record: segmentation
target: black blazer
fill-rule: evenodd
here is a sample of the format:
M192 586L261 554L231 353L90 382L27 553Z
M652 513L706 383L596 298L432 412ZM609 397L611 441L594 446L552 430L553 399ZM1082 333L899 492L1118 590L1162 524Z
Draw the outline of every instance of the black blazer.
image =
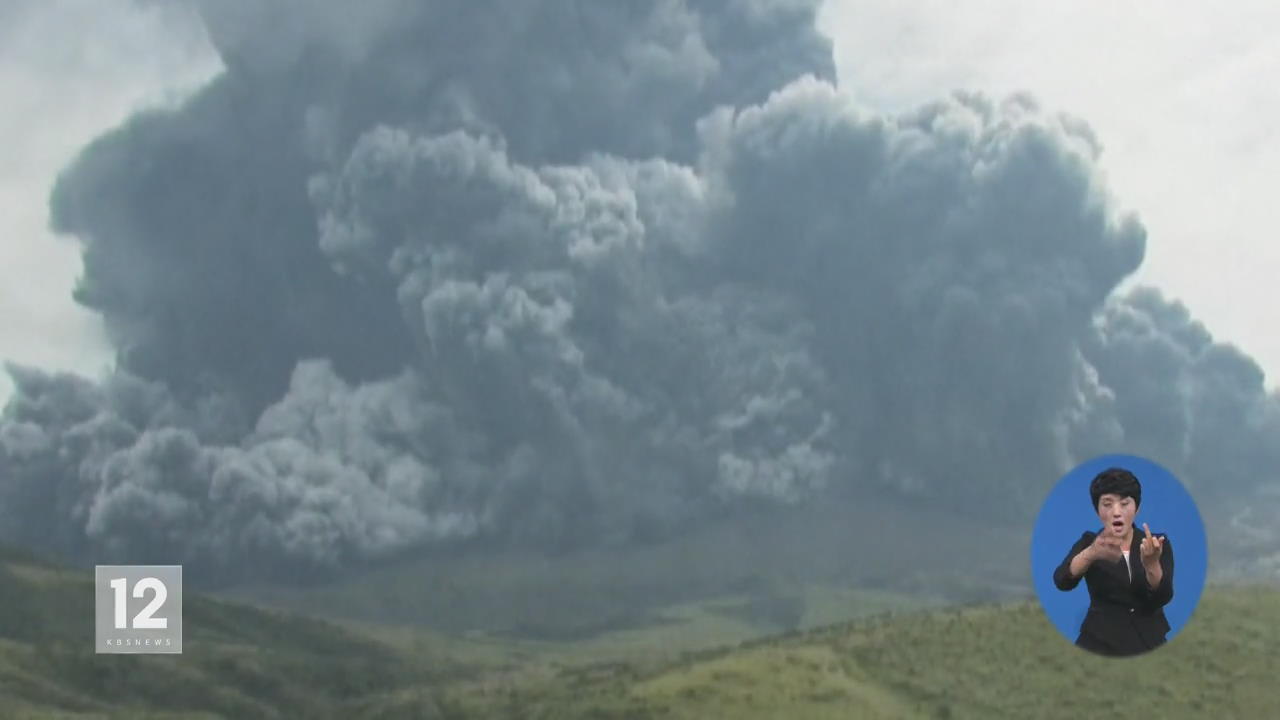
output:
M1156 588L1150 588L1140 557L1140 545L1145 536L1144 531L1135 527L1131 544L1127 571L1123 557L1117 562L1097 561L1091 565L1084 576L1090 597L1090 606L1082 623L1076 645L1104 655L1119 656L1139 654L1163 644L1170 629L1162 608L1173 598L1174 559L1172 546L1165 534L1154 533L1164 541L1160 562L1164 575ZM1084 532L1054 572L1054 583L1060 591L1071 591L1079 584L1080 578L1071 577L1069 566L1075 556L1094 542L1098 532Z

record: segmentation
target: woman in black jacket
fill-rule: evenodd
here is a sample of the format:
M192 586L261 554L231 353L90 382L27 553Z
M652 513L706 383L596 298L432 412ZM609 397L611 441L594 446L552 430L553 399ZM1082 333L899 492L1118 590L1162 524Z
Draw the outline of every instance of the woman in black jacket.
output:
M1103 526L1100 532L1084 532L1054 572L1055 585L1062 591L1072 591L1084 577L1091 601L1076 642L1077 646L1107 656L1130 656L1148 651L1164 643L1169 627L1162 608L1172 599L1174 562L1171 543L1164 534L1153 535L1145 523L1141 530L1132 523L1141 501L1141 484L1130 471L1112 467L1097 475L1090 485L1091 500Z

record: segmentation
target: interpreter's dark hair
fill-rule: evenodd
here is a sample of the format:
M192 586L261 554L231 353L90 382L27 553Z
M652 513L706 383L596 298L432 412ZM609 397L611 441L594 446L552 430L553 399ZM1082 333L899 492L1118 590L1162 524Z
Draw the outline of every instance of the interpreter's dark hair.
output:
M1090 487L1090 493L1095 513L1097 510L1100 498L1103 494L1115 494L1123 497L1128 496L1134 499L1135 507L1140 506L1141 500L1141 486L1136 476L1131 472L1122 468L1113 467L1105 470L1098 474L1092 481Z

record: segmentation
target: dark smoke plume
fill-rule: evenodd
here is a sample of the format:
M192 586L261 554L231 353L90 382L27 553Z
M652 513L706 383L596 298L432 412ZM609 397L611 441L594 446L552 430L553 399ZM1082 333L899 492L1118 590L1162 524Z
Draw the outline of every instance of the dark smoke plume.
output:
M62 175L51 198L55 228L84 243L85 274L75 299L102 314L120 355L116 374L102 382L10 366L16 389L0 423L0 537L95 561L181 561L220 577L309 575L453 541L563 548L666 537L734 509L876 490L972 508L999 492L1032 509L1052 480L1078 461L1103 452L1141 452L1168 466L1218 508L1211 521L1249 525L1250 571L1273 567L1280 540L1240 514L1242 498L1268 499L1280 459L1280 399L1266 393L1260 369L1154 291L1112 292L1143 260L1146 231L1111 198L1097 171L1100 146L1084 122L1042 110L1026 95L999 101L963 92L898 117L873 113L837 91L829 42L814 30L817 2L791 0L599 2L233 2L200 5L227 70L177 110L142 114L93 142Z

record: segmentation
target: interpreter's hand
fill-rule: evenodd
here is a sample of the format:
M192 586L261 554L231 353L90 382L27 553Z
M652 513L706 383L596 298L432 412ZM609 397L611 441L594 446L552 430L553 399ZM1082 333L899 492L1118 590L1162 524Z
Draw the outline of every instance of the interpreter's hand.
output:
M1120 540L1104 532L1096 536L1095 540L1088 549L1091 555L1093 561L1103 560L1113 562L1117 562L1123 557L1122 552L1123 548Z
M1162 553L1164 541L1160 538L1154 536L1145 522L1143 528L1146 535L1140 545L1140 555L1144 566L1158 565Z

